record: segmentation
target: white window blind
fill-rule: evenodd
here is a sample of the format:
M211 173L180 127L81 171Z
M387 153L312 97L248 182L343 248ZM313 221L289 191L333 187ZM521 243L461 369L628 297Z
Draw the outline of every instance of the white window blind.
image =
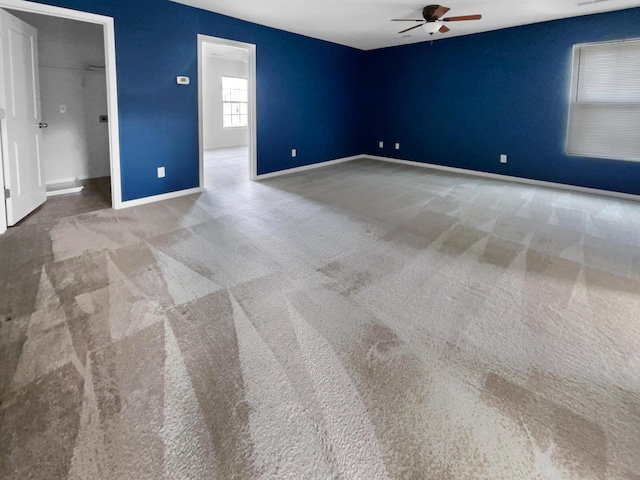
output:
M640 39L607 43L575 45L573 52L573 65L572 84L567 141L567 153L575 155L636 161L640 161Z
M248 124L248 82L246 78L227 77L223 75L222 80L223 117L223 128L238 127L246 127Z

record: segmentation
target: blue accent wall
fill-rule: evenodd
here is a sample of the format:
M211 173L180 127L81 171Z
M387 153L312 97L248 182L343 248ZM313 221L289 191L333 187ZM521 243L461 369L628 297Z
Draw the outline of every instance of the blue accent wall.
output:
M161 0L38 0L43 3L110 16L115 19L123 201L191 188L198 185L197 33L257 44L257 148L259 174L365 153L640 195L640 163L566 156L565 147L572 45L580 43L640 37L640 8L574 18L437 41L365 52ZM175 76L186 75L193 79L189 86L176 85ZM166 178L156 179L156 166L166 166ZM501 152L510 156L507 165L498 163ZM298 156L291 159L291 148L298 149ZM385 142L385 149L376 148L380 139ZM401 143L401 151L392 149L395 142Z
M366 85L368 129L365 138L365 153L455 167L640 195L640 163L568 156L565 152L572 51L573 44L640 37L640 7L616 12L579 17L430 42L366 52ZM499 164L499 156L503 153L509 156L508 164ZM401 151L393 150L394 142L401 142ZM379 140L385 141L385 149L378 149Z
M257 158L259 174L360 154L363 149L362 102L359 88L364 58L362 51L270 28L163 0L41 0L42 3L109 16L115 19L122 191L124 201L196 187L199 180L197 49L197 33L257 44ZM191 77L190 86L178 86L175 79L179 74ZM166 178L156 179L157 166L166 166ZM297 158L291 158L291 148L297 148Z

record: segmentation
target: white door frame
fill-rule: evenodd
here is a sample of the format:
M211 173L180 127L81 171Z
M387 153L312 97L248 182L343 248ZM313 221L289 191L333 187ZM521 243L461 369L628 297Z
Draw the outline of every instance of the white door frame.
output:
M122 201L120 163L119 126L117 95L117 84L114 19L110 17L20 0L0 0L0 8L4 8L97 24L102 25L104 37L107 97L110 162L112 207L118 209L123 207ZM0 235L7 230L6 213L6 205L3 194L0 203ZM4 183L3 168L0 168L0 191L4 192Z
M199 188L204 189L204 129L203 120L204 116L203 93L204 86L203 49L203 43L222 45L245 49L249 52L248 61L248 83L249 117L249 164L250 180L256 180L257 174L257 152L256 148L257 144L256 95L256 45L222 38L198 34L198 102L199 124Z

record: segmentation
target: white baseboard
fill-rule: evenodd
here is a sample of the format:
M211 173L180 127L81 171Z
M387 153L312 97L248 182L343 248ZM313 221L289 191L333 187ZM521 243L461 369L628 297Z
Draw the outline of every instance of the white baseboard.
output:
M275 177L292 173L296 173L317 168L333 165L359 159L366 158L366 155L355 155L357 156L346 157L302 166L265 174L257 175L255 179L257 180L261 180Z
M81 192L84 188L82 181L75 177L76 178L64 179L53 182L46 182L46 196L49 197L68 194L73 193L77 193Z
M548 188L558 189L618 198L627 200L640 201L640 195L629 194L605 190L537 180L465 169L421 162L404 160L387 157L361 154L288 169L256 176L256 180L263 180L292 173L296 173L355 160L369 159L417 167L427 168L454 173L469 175ZM197 187L185 190L122 202L114 206L115 209L127 208L202 192L202 188Z
M207 147L203 147L204 152L211 151L222 150L235 148L244 147L248 148L249 146L248 142L245 142L237 144L222 145L218 145Z
M77 180L81 181L88 180L96 178L102 178L110 176L109 172L102 174L89 174L85 173L72 177L54 179L46 180L46 186L52 185L56 185L56 184L72 182Z
M73 193L77 193L81 192L84 188L84 186L80 185L82 186L71 187L62 189L47 191L46 193L46 197L50 197L69 194Z
M403 160L387 157L368 155L363 155L364 158L405 165L427 168L461 174L476 176L493 179L518 183L541 187L572 191L589 194L612 197L628 200L636 201L640 201L640 195L630 194L606 190L571 185L512 176L479 171L420 162Z
M180 197L182 196L199 193L203 193L203 189L199 187L189 189L172 192L138 199L121 202L115 205L113 209L120 209L138 206L156 202Z

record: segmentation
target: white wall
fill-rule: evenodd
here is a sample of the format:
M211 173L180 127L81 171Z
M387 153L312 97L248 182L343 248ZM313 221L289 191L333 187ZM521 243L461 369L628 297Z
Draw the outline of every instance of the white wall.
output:
M21 12L12 11L13 14L36 28L38 32L42 121L49 125L43 132L41 150L44 161L46 182L51 183L76 178L84 179L108 176L110 171L108 124L99 122L99 116L107 113L106 79L104 69L87 70L88 65L105 66L103 31L102 26L70 20ZM60 113L60 105L66 105L66 113Z
M223 128L222 103L222 76L243 77L248 78L248 64L242 61L228 60L212 56L204 49L203 58L203 133L204 150L210 149L248 145L248 128Z

